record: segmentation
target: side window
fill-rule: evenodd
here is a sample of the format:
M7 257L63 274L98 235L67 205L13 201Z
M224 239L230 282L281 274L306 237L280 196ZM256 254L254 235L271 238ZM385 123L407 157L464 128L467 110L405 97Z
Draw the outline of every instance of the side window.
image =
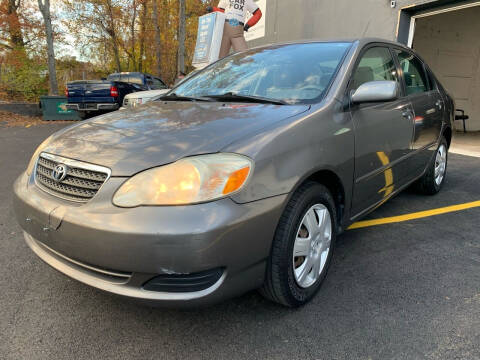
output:
M356 70L353 76L351 89L355 90L361 85L367 82L372 81L386 80L393 81L398 81L396 67L391 53L389 49L385 47L372 47L363 54Z
M160 89L164 89L168 88L166 86L160 79L156 78L152 78L152 84L150 85L152 89L158 90Z
M404 78L406 86L406 91L407 95L409 95L426 92L428 91L428 84L425 71L422 62L417 58L413 55L407 52L399 50L396 50L401 68L402 68Z

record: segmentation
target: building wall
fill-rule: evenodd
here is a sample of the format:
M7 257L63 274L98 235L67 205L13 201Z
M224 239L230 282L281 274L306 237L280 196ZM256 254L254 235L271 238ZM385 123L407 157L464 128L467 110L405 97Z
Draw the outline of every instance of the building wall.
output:
M458 108L464 109L471 119L467 121L467 130L480 130L480 24L480 6L471 8L417 19L413 48L426 60L442 83L454 97ZM455 127L462 128L461 122L457 122Z
M404 7L429 3L436 4L437 0L417 1L403 0L397 1L396 8L391 8L389 0L267 0L265 38L251 41L251 45L256 45L302 39L343 39L363 37L378 37L390 40L397 40L397 28L400 11Z
M396 7L392 9L390 0L266 0L266 24L265 37L249 42L250 46L304 39L343 39L363 37L376 37L397 41L400 18L402 16L401 38L406 41L408 35L409 17L405 18L405 14L411 10L444 6L465 3L465 1L441 0L400 0L396 2ZM441 81L456 99L457 106L466 110L471 119L467 121L469 130L480 130L480 98L476 93L480 88L480 71L479 67L480 47L480 8L475 7L463 10L417 19L414 46L431 66ZM461 127L461 122L457 122L457 127Z

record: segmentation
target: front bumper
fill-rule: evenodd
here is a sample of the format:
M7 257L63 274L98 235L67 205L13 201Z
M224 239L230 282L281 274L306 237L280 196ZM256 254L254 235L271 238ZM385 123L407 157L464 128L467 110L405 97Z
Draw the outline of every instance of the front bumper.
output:
M61 272L88 285L113 293L139 299L170 303L211 303L240 294L260 286L263 282L266 262L277 223L287 196L280 196L245 204L238 204L227 198L218 201L190 206L121 208L115 207L111 202L112 194L126 178L110 178L91 201L85 204L72 203L45 193L34 184L32 177L22 174L14 184L14 204L17 220L25 232L26 242L37 255L50 265ZM217 268L223 269L222 275L214 284L203 290L187 292L167 292L144 290L144 283L160 274L193 274Z

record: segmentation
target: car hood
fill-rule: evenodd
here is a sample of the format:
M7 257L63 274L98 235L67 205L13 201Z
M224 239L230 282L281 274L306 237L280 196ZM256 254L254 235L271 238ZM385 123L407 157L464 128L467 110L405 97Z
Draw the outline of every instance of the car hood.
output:
M114 112L100 116L64 129L54 135L43 151L62 156L108 167L112 170L112 176L130 176L142 170L172 162L186 156L216 152L235 141L250 135L274 123L306 111L310 107L305 105L235 104L179 102L165 102L155 101L138 108Z

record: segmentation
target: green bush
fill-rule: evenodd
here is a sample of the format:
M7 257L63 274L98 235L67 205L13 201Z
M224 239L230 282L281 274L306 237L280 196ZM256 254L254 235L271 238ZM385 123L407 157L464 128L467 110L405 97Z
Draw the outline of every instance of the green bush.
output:
M15 58L10 58L4 63L0 79L0 92L2 92L4 98L6 95L8 101L38 101L39 97L48 93L48 78L46 66L39 62L17 53Z

